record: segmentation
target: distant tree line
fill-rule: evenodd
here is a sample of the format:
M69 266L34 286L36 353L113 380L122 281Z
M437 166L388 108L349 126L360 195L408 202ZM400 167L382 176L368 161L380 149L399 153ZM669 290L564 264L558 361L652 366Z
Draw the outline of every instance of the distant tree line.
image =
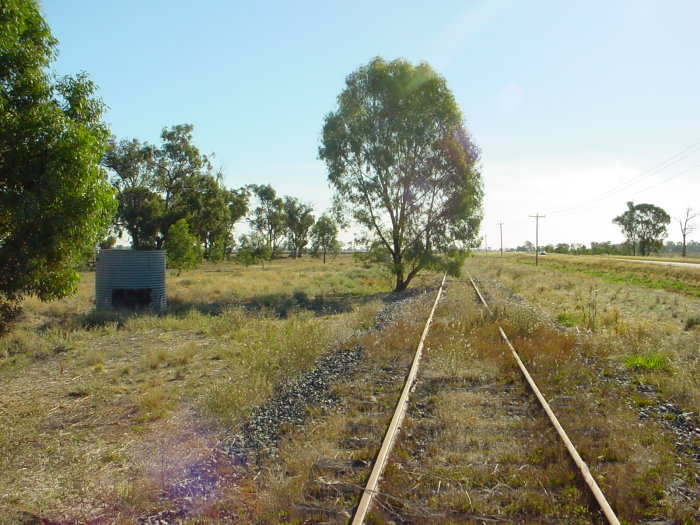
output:
M579 243L566 244L568 243L549 244L539 248L544 251L554 253L584 255L638 255L645 256L654 253L681 253L684 257L688 253L700 253L700 242L694 241L688 241L687 237L697 228L694 221L697 217L692 208L687 208L683 216L676 218L682 234L682 242L669 241L664 244L663 240L668 234L667 226L671 223L671 218L663 209L651 204L640 204L636 205L632 202L628 202L626 211L619 216L614 218L612 222L620 226L626 238L624 243L614 244L610 241L600 242L592 242L590 247ZM529 240L522 245L517 247L514 251L535 252L535 247Z
M250 185L244 188L253 205L246 219L252 232L240 236L237 259L244 264L260 263L262 266L266 260L283 256L285 248L291 258L300 258L310 250L312 256L322 257L325 264L327 255L336 256L340 250L340 244L338 240L338 226L332 217L325 213L317 220L312 213L313 209L311 205L291 196L278 197L273 187L269 185Z
M550 253L581 255L625 255L628 251L625 243L615 244L609 241L603 242L592 242L590 247L582 243L566 243L548 244L540 247L540 250ZM535 250L534 246L530 241L526 241L523 245L517 247L514 251L518 251L531 252Z
M685 245L681 242L667 241L661 251L661 252L666 253L678 253L684 256L684 249L686 253L700 253L700 242L693 240L686 243Z
M591 242L590 246L580 243L565 243L549 244L539 248L548 253L554 253L580 255L632 255L629 246L625 243L619 243L615 244L609 241L603 242ZM683 254L683 243L679 242L667 241L659 251L659 253L668 253ZM507 251L534 252L535 248L531 241L526 241L521 245ZM695 253L700 254L700 242L696 241L689 241L686 245L686 249L687 253Z

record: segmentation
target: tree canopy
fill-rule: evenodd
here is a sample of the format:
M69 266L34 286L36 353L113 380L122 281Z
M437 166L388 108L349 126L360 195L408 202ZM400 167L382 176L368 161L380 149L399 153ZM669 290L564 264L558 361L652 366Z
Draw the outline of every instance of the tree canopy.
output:
M298 258L302 256L309 241L309 233L311 228L314 224L315 218L312 213L313 209L310 205L302 202L296 197L284 196L284 206L283 204L285 225L287 229L288 246L292 258Z
M43 300L60 298L74 291L78 276L74 268L77 261L103 237L116 209L114 193L98 163L107 145L108 129L101 120L105 105L95 97L96 85L84 74L53 80L46 69L55 57L57 42L33 1L13 0L2 4L0 11L0 308L6 317L24 295L35 294Z
M611 221L620 226L634 255L639 249L639 254L645 256L658 251L663 247L663 240L667 235L667 227L671 220L670 216L661 208L647 203L635 205L631 201L627 203L628 209L622 214Z
M337 238L338 232L338 226L330 215L323 213L311 228L310 233L312 241L312 255L322 257L324 265L326 262L326 258L328 254L335 256L340 250L340 245Z
M285 222L284 200L278 196L274 188L270 185L250 185L249 187L256 199L257 205L251 212L249 223L252 229L263 237L272 256L278 255L282 249L281 242L286 229Z
M246 214L248 195L244 190L230 190L224 187L222 174L214 171L208 157L202 154L192 142L193 125L182 124L163 129L161 133L162 144L158 147L134 139L117 141L114 137L110 140L109 147L102 159L103 164L112 173L111 182L116 189L119 205L115 226L118 231L127 230L131 236L133 249L147 249L160 248L167 239L171 226L183 218L187 220L191 233L195 235L205 258L218 261L231 251L233 244L233 226Z
M612 222L620 227L632 254L636 256L636 252L638 243L638 221L636 215L636 210L633 202L629 201L627 204L628 209L622 214L614 218Z
M379 247L389 255L390 267L396 279L395 291L403 291L419 271L428 268L458 272L465 255L476 239L481 219L482 183L478 166L479 152L464 127L462 115L444 79L425 62L415 66L404 60L387 61L377 57L348 76L345 88L338 97L338 108L325 117L319 156L327 164L329 181L335 189L336 207L350 215L368 234L367 241L377 240Z

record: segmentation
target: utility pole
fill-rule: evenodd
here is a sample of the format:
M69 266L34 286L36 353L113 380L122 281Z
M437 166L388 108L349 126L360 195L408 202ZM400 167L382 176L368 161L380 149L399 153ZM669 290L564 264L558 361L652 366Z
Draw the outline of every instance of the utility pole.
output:
M488 254L488 247L487 238L485 234L484 239L484 246L486 254Z
M503 223L501 222L499 222L500 232L500 254L502 258L503 256L503 242L502 229Z
M535 218L536 218L536 249L535 253L536 257L536 266L538 265L539 249L538 234L538 230L539 218L545 218L544 214L541 216L538 214L534 215L529 216Z

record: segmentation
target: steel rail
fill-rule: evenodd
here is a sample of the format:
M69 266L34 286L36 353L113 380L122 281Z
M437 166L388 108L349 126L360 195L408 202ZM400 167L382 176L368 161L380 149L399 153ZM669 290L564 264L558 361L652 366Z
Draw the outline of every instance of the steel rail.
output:
M379 481L389 455L392 449L405 415L409 396L416 378L422 353L423 346L438 303L441 297L447 274L444 274L436 297L422 333L410 370L404 385L402 393L398 401L392 418L378 454L352 521L352 525L361 525L364 521L366 515L369 510L374 496L377 492Z
M564 444L571 457L578 468L584 480L609 524L614 525L621 525L618 519L598 485L585 462L582 459L549 405L542 394L502 328L498 327L502 338L509 348L529 386L536 396ZM481 301L490 314L493 313L487 304L472 277L467 273L470 281Z

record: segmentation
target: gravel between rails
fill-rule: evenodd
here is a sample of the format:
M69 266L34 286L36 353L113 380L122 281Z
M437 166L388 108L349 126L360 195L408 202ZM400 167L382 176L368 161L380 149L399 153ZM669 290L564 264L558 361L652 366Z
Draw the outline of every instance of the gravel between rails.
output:
M277 395L255 410L248 421L242 427L240 433L228 439L225 444L228 452L238 462L252 459L256 462L275 456L281 435L280 428L286 425L299 425L304 422L306 410L309 406L328 408L336 404L339 400L329 391L333 385L354 373L363 356L363 349L359 344L349 348L340 349L323 355L318 361L314 369L282 386ZM428 289L416 289L404 294L388 296L389 304L377 313L374 323L366 332L379 331L397 319L405 302L409 299L421 293L425 293Z
M303 425L308 407L330 408L339 402L330 389L333 385L355 373L363 357L363 349L359 344L330 351L319 358L314 369L280 387L276 395L253 411L250 418L233 434L224 439L206 460L190 468L183 479L169 486L163 493L175 508L140 517L137 522L147 525L170 525L190 516L197 504L215 501L221 488L249 473L257 471L263 462L276 458L283 427ZM362 333L381 330L398 319L408 300L420 295L434 292L437 286L428 286L409 290L401 294L389 294L385 300L388 304L377 313L373 325ZM223 477L219 473L219 466L225 462L229 463L229 474ZM221 515L234 520L239 517Z

